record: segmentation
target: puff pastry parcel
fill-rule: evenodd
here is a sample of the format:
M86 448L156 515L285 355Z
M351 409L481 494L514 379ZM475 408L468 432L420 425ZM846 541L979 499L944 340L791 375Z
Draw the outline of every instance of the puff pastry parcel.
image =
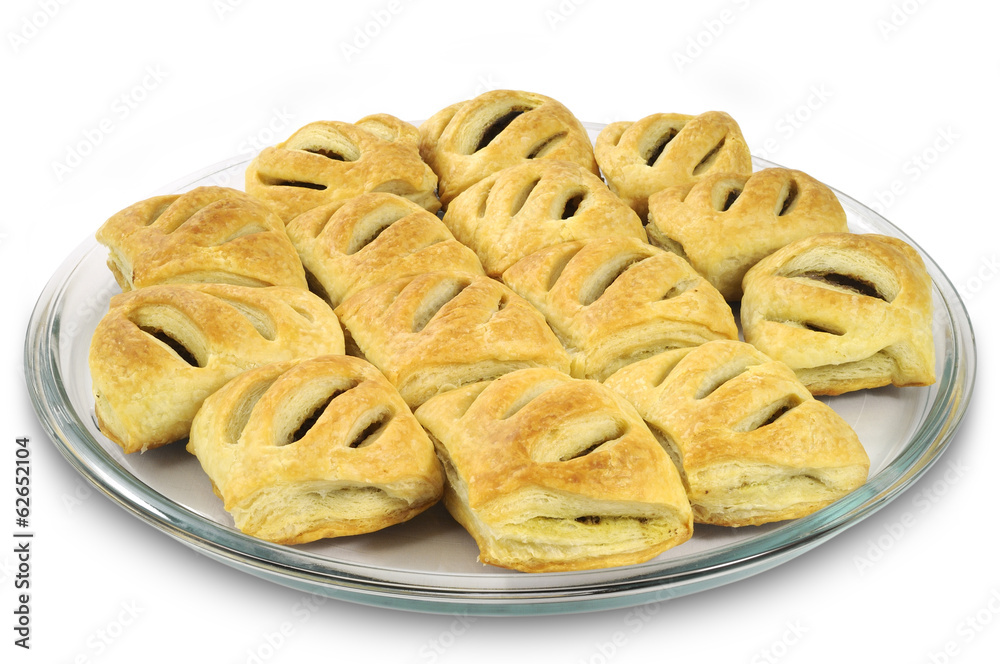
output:
M610 188L637 212L641 218L646 219L648 197L666 187L691 183L713 173L725 172L750 175L752 167L750 151L739 127L732 117L723 112L709 111L696 116L668 113L653 114L634 122L617 122L607 125L599 134L595 142L595 152L597 160Z
M387 114L378 114L363 118L354 124L332 121L313 122L300 128L281 144L263 149L248 166L245 175L245 190L271 206L285 223L304 211L338 200L343 200L370 191L393 193L408 198L433 213L441 206L436 196L437 176L421 159L418 149L419 134L414 126Z
M548 246L566 241L618 235L647 240L639 217L615 196L597 176L574 163L557 160L538 160L523 163L495 173L466 190L452 202L442 219L459 240L474 249L490 276L498 277L503 271L528 254Z
M574 162L596 174L598 170L591 141L583 125L564 105L551 98L531 92L508 90L492 90L468 101L453 104L439 111L420 126L420 153L439 178L439 196L445 208L461 192L492 173L527 160L542 159L556 159Z
M205 400L192 425L188 450L196 455L238 527L242 532L277 543L296 544L326 538L371 532L410 519L441 498L443 475L431 442L401 398L378 370L362 360L340 355L271 364L241 374Z
M570 360L540 313L522 298L501 283L487 277L457 272L434 272L410 278L397 279L365 290L344 301L336 310L346 332L349 353L362 356L382 370L410 406L415 408L434 395L474 382L493 379L517 369L545 366L568 372Z
M521 260L503 274L504 282L541 311L570 354L572 375L602 380L624 365L670 349L697 345L716 339L737 339L738 331L732 311L720 293L679 256L630 237L610 237L593 240L563 243L537 252Z
M870 461L854 430L830 407L814 398L786 365L771 359L748 344L736 341L715 341L690 349L675 350L626 367L609 378L604 384L630 400L680 468L697 523L731 526L755 525L805 516L835 501L866 482Z
M738 301L742 295L742 279L747 270L764 257L795 240L819 233L848 231L845 211L832 190L801 171L770 167L750 175L717 173L706 176L696 183L667 188L650 197L647 231L650 241L684 257L730 301Z
M161 446L188 436L192 419L205 398L239 373L264 364L344 351L343 334L336 316L325 302L305 289L284 287L257 288L217 284L156 285L113 296L108 313L99 322L91 340L89 356L97 420L102 432L129 453Z
M328 204L302 214L289 223L287 230L316 289L335 307L348 297L368 287L398 278L442 270L462 271L482 275L484 270L473 251L455 239L439 218L411 201L392 194L372 192L345 201Z
M632 407L598 382L575 379L547 368L517 371L491 382L470 385L428 401L414 413L433 439L446 471L445 506L476 540L482 562L528 572L567 571L641 563L692 537L692 514L677 469Z
M935 382L935 363L931 279L918 252L901 239L874 234L833 233L817 235L794 242L761 261L744 276L741 317L745 339L770 356L788 364L813 394L831 395L892 384L896 386L923 386Z
M283 222L264 204L243 192L224 187L200 187L180 195L157 196L137 203L119 212L106 221L97 232L96 239L109 249L108 265L123 291L157 284L198 282L225 283L247 286L291 286L306 288L306 282L301 263L285 231Z

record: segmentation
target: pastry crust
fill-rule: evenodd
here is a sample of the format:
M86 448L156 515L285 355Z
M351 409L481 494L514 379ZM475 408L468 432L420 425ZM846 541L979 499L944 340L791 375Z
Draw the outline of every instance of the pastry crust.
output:
M492 90L467 101L454 104L439 111L420 126L420 154L439 177L439 197L445 207L464 190L496 171L533 159L554 159L574 162L595 174L599 173L591 141L583 125L564 105L551 98L531 92L508 90Z
M224 187L200 187L184 194L153 197L137 203L119 212L106 221L96 233L97 240L109 249L108 266L123 291L165 283L226 283L244 286L288 286L307 288L303 269L281 221L268 207L243 192Z
M595 142L595 155L609 187L645 220L647 215L647 199L654 193L668 187L692 183L712 173L727 172L750 175L752 168L751 155L739 126L732 117L723 112L709 111L696 116L670 113L657 113L633 122L617 122L607 125L599 134Z
M338 320L326 303L305 289L284 287L255 288L217 284L156 285L113 296L109 311L98 324L91 341L89 359L98 425L104 434L129 453L158 447L187 437L193 417L205 398L239 373L263 364L344 351L343 335Z
M609 378L604 384L630 401L680 467L697 523L731 526L756 525L806 516L865 484L870 461L854 430L831 408L813 397L786 365L771 359L748 344L736 341L714 341L695 348L675 350L626 367Z
M610 237L593 240L563 243L532 254L504 272L503 281L542 312L570 355L572 376L603 380L625 365L673 348L698 345L716 339L737 339L738 331L732 310L718 291L680 257L633 238Z
M302 214L289 223L287 230L303 264L323 296L335 307L345 299L364 289L393 279L442 270L453 270L482 275L483 269L475 253L455 239L438 217L410 201L392 194L368 193L346 201L328 204Z
M365 358L379 368L400 392L407 404L414 408L433 396L470 383L492 379L518 369L533 367L549 367L568 372L569 362L567 355L539 312L503 284L487 277L455 272L435 272L391 281L365 290L344 301L336 311L348 335L348 352Z
M207 398L194 420L187 449L196 455L238 527L243 532L275 543L296 544L327 538L371 532L408 520L438 501L442 493L443 475L430 440L395 390L373 366L357 358L330 355L305 360L276 363L245 372Z
M437 177L421 159L418 149L419 135L415 127L386 113L364 117L355 124L332 121L313 122L300 128L281 144L266 148L247 166L244 186L248 193L268 204L286 224L297 215L315 207L372 191L392 193L409 199L431 212L436 212L441 206L435 195Z
M489 275L496 277L523 257L551 245L568 241L618 235L647 240L639 217L615 196L596 175L572 162L547 159L528 161L493 174L466 190L451 203L443 219L458 240L475 250Z
M433 439L446 472L445 506L478 542L481 562L528 572L570 571L641 563L691 538L693 517L677 470L631 406L595 381L578 380L549 369L529 369L508 374L492 382L469 385L426 402L414 413Z
M744 279L741 317L745 339L768 355L789 365L813 394L831 395L892 384L896 386L923 386L935 382L935 354L933 340L933 307L930 277L918 252L903 240L875 234L819 234L795 242L769 256L748 271Z
M840 201L831 189L801 171L770 167L750 175L715 173L704 177L696 183L668 188L650 196L647 232L650 242L682 255L730 301L739 301L742 295L742 280L747 270L766 256L794 241L817 233L848 232L846 215Z

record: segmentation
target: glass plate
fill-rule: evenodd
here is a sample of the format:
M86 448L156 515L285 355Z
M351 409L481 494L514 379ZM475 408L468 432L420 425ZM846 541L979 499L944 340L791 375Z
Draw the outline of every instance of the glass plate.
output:
M975 345L970 320L956 290L930 257L921 251L934 285L937 384L924 388L882 388L826 399L857 431L871 458L871 473L866 485L836 503L800 520L739 529L697 525L693 539L646 563L613 569L558 573L527 574L481 565L472 539L439 505L408 522L372 534L328 540L295 547L270 544L237 531L196 460L179 444L128 456L101 434L95 422L87 358L90 336L118 288L105 264L106 250L90 238L65 260L42 292L29 323L25 346L26 382L40 422L66 459L92 484L135 516L208 556L249 573L303 591L371 605L431 612L485 615L563 613L615 608L656 601L709 589L770 569L816 546L893 500L927 471L952 439L969 403L975 372ZM164 193L185 191L200 185L242 186L247 159L239 158L218 164L166 188ZM878 214L839 192L853 232L876 232L912 241ZM756 169L775 165L755 159ZM593 137L601 126L587 125Z

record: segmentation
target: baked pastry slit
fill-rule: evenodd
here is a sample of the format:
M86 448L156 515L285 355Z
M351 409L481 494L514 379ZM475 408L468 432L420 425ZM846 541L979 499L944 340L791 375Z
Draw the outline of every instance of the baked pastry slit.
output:
M183 194L154 197L128 207L108 219L97 232L96 239L108 249L108 266L123 291L169 283L221 283L253 287L286 286L307 288L303 268L279 218L263 204L242 192L224 187L200 187Z
M732 526L755 525L796 518L818 510L863 485L868 476L869 459L856 433L831 407L815 399L787 366L770 358L748 344L737 341L712 341L694 348L672 351L625 367L607 379L605 385L623 396L635 407L668 454L678 465L697 523Z
M770 356L789 365L814 395L834 395L856 390L892 385L901 387L927 385L935 381L932 284L919 253L901 239L872 234L823 233L798 240L773 253L749 270L743 280L744 293L740 312L745 339Z
M458 242L439 218L411 201L394 194L379 192L370 192L346 201L327 204L301 214L288 224L287 231L313 284L321 286L326 300L335 307L352 295L365 289L394 279L443 270L483 275L482 265L472 250Z
M188 447L198 458L240 531L273 542L292 544L374 531L409 519L435 503L442 493L443 475L432 444L398 394L372 365L355 358L330 355L299 361L275 363L242 374L206 399L193 424Z
M541 314L522 298L501 283L482 275L473 275L452 271L439 271L394 280L362 291L345 300L336 310L348 331L347 347L350 353L361 353L382 370L411 407L416 407L434 395L476 382L493 379L515 370L533 367L550 367L568 372L569 361L565 351Z
M493 90L468 101L454 104L439 111L420 126L420 153L438 176L440 200L446 209L455 198L478 182L504 169L527 162L561 160L575 163L596 176L599 172L590 139L584 127L565 106L553 99L529 92L509 90Z
M113 297L107 314L101 319L93 335L88 359L93 385L96 416L101 432L129 453L158 447L187 437L193 419L205 398L238 375L259 365L344 351L343 336L337 317L326 303L302 288L252 288L220 284L152 285Z
M570 355L572 376L601 380L628 364L671 349L698 345L714 339L736 339L738 334L732 310L719 293L680 257L633 238L608 237L557 244L529 255L504 272L503 281L539 310Z
M268 204L286 224L300 214L329 203L342 202L367 192L385 192L405 197L431 212L436 212L441 207L436 195L437 178L420 157L418 147L419 135L415 127L387 114L375 114L353 123L322 121L310 123L298 129L281 144L263 149L246 168L245 191Z
M676 468L630 405L594 381L577 380L549 369L529 369L510 373L487 384L470 385L428 400L414 412L437 449L446 474L445 506L477 541L482 562L528 572L567 571L607 567L642 562L691 538L690 509Z

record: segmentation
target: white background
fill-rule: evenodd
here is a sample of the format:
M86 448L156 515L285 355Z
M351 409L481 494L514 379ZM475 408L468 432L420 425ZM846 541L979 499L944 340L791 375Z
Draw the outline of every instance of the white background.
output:
M190 0L169 2L6 0L0 13L1 179L0 269L3 291L0 520L0 632L5 662L246 662L253 651L264 661L523 662L993 662L1000 649L1000 577L995 534L998 449L989 411L998 396L995 333L998 288L996 83L1000 66L997 4L967 1L857 0L821 4L779 0L718 0L702 3L509 0L491 5L435 0L362 0L345 3ZM661 112L727 111L736 118L755 153L803 170L881 210L931 254L962 292L979 336L979 379L967 419L942 460L910 491L865 521L792 562L742 582L646 608L555 617L458 620L453 617L389 611L333 601L304 611L306 596L212 562L140 522L86 485L46 439L26 395L21 354L28 317L42 287L66 256L113 213L197 169L282 138L307 121L354 119L384 111L413 121L491 88L529 89L557 98L584 120L601 123ZM14 438L30 436L33 455L32 649L14 648Z

